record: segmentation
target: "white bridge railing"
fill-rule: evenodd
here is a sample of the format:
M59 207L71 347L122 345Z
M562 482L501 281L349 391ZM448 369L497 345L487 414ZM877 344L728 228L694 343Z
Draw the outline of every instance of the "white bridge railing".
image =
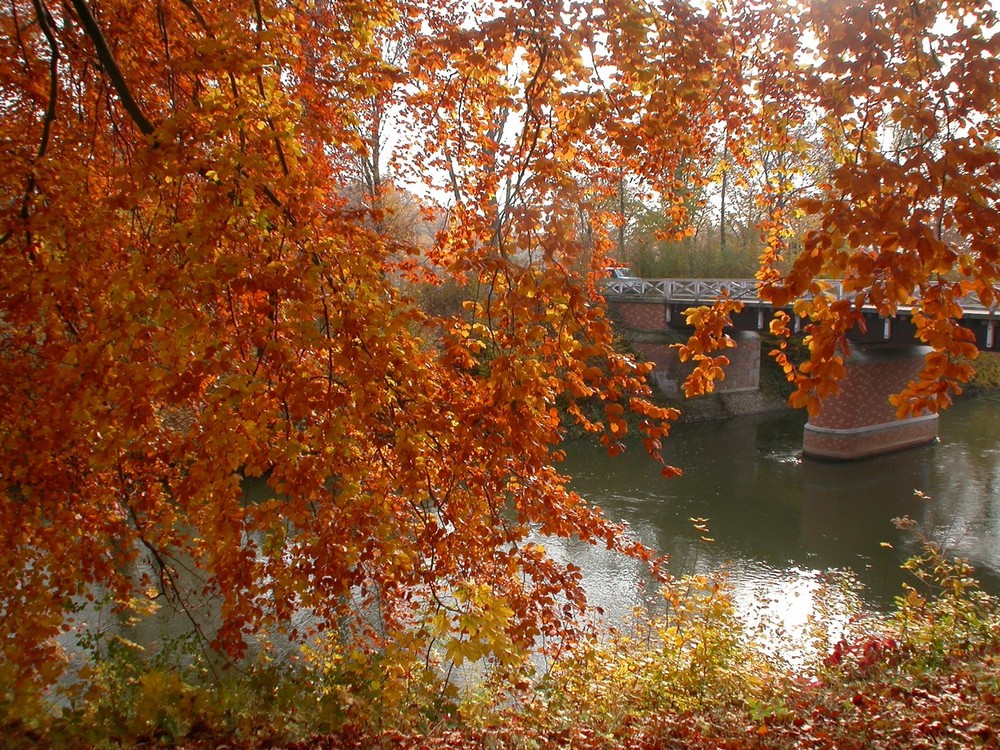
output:
M622 298L638 297L645 298L659 298L668 302L691 303L710 303L727 291L730 297L752 305L767 305L758 295L759 282L754 279L641 279L636 277L604 280L605 295ZM990 308L984 307L976 296L970 296L959 301L967 317L994 317L998 311L997 304ZM838 280L824 280L829 294L838 299L843 297L842 283ZM899 311L907 311L910 306L901 306ZM996 291L1000 297L1000 286Z
M659 297L668 301L685 302L710 302L727 292L730 297L749 303L762 303L758 295L759 282L754 279L659 279L617 278L604 281L606 294L613 296L635 297ZM828 285L832 294L839 298L841 294L841 285L839 281L829 281Z

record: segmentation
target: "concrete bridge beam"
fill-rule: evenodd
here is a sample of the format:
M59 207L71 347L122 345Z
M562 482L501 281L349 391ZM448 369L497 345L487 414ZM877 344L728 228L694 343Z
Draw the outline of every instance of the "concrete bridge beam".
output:
M683 331L683 316L662 299L639 299L616 300L612 306L613 319L624 332L635 352L654 365L653 377L661 391L670 396L680 394L683 382L693 369L693 363L682 363L670 343L681 338L678 331ZM737 346L717 353L728 357L731 363L726 369L726 377L715 385L718 393L733 393L759 390L760 379L760 335L752 330L729 330Z

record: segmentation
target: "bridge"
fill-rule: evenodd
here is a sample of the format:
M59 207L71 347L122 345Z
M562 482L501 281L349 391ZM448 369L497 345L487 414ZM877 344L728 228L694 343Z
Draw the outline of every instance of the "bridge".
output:
M887 397L902 390L918 373L930 348L918 344L910 306L901 306L894 318L881 317L873 307L864 307L867 330L856 329L848 335L854 344L839 394L824 400L820 414L808 421L804 429L803 452L821 458L851 460L935 441L937 437L937 414L926 414L903 420L897 419ZM657 365L653 376L662 391L673 396L690 367L681 364L669 343L688 327L682 312L693 305L710 304L724 293L744 303L743 311L732 316L735 349L726 350L731 362L725 379L716 389L723 394L759 389L760 331L767 331L776 309L758 296L759 285L755 279L645 279L626 277L606 280L604 290L611 314L639 354ZM964 313L961 324L971 330L981 351L1000 351L1000 339L997 335L998 309L983 307L976 298L962 300ZM839 281L829 281L827 293L839 299L846 296ZM793 315L796 331L802 321Z
M693 305L710 304L724 293L744 303L744 311L733 316L734 328L738 330L767 330L774 311L771 304L759 297L759 283L754 279L642 279L636 278L612 278L605 282L605 297L612 302L644 301L662 306L666 325L677 328L684 328L683 310ZM853 342L866 343L879 341L912 342L916 331L911 321L913 309L909 306L900 306L894 318L882 318L872 305L862 308L868 323L868 332L854 331L848 336ZM974 333L979 350L1000 352L1000 338L997 333L1000 311L996 305L990 308L984 307L975 295L960 300L964 313L960 323ZM825 282L828 288L826 293L837 299L845 298L841 281L830 280ZM801 321L797 317L794 322L799 325Z

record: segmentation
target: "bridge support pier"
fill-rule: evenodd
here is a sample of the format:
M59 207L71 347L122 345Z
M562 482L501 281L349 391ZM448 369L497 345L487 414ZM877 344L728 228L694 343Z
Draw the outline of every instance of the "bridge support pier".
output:
M717 384L717 391L722 392L756 391L760 388L761 344L760 335L753 331L745 331L737 330L730 333L736 344L735 348L717 352L726 356L730 359L730 364L726 369L726 378L721 382Z
M759 391L760 382L760 335L750 331L735 331L731 334L736 343L736 347L719 352L730 359L730 364L725 370L725 378L716 383L716 392L721 394ZM677 396L681 393L683 382L693 369L694 364L690 362L682 363L676 351L667 340L658 339L649 332L633 332L629 337L631 346L642 358L655 364L653 378L662 392L669 396Z
M847 376L840 382L840 394L823 400L821 413L808 421L804 429L803 453L808 456L831 459L852 460L933 442L937 437L938 418L936 414L928 414L901 420L896 418L894 408L888 401L889 396L902 390L919 372L923 364L923 357L931 348L924 346L858 345L846 363Z

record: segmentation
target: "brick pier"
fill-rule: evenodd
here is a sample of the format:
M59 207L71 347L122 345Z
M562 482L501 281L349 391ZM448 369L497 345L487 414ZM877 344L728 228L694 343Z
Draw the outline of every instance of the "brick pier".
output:
M803 449L804 455L841 460L851 460L932 442L937 438L938 414L928 414L901 420L896 418L895 409L888 401L889 396L902 390L908 382L916 378L923 364L924 355L931 350L925 346L903 346L873 345L857 347L846 363L847 375L840 383L841 393L823 400L821 413L808 421L804 430Z

